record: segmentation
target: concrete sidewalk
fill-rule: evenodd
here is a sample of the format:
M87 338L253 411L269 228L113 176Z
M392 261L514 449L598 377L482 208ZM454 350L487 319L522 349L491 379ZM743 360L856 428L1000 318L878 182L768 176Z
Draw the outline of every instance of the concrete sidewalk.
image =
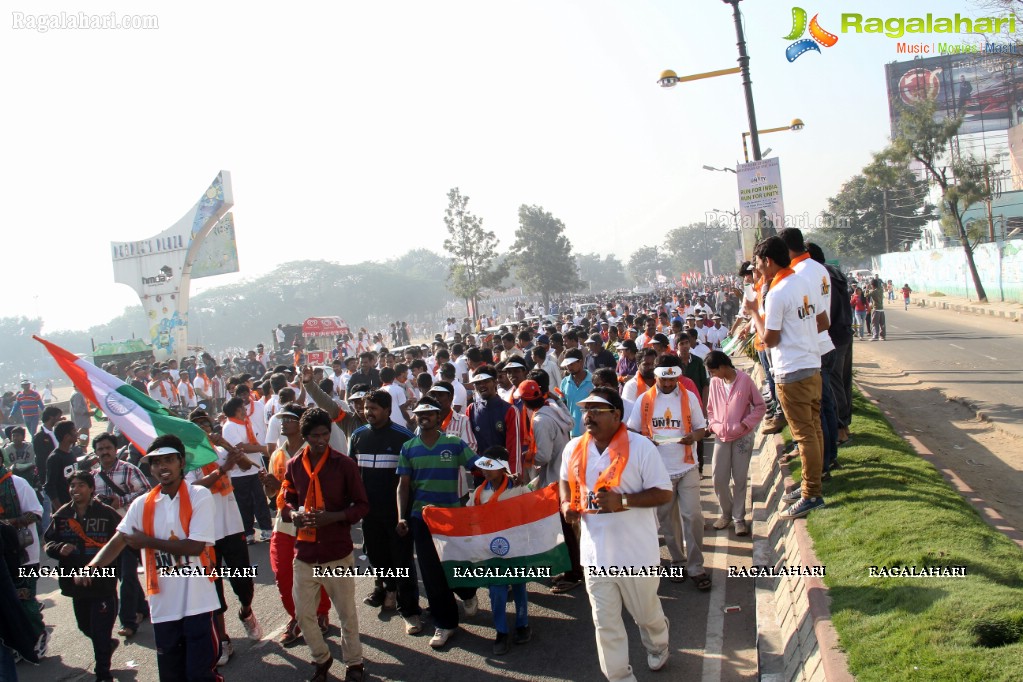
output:
M1023 321L1023 304L1011 302L996 302L980 303L976 299L970 300L964 297L950 296L935 296L923 295L914 293L911 297L911 306L929 307L970 314L998 317L1017 323ZM896 308L902 305L902 297L897 293L896 301L886 301L886 307Z

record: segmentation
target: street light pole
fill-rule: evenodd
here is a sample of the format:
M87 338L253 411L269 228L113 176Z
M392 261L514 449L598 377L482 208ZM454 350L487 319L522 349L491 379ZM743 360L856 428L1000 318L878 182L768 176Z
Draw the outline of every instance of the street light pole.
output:
M747 52L740 11L738 6L739 0L722 0L727 4L732 5L739 55L738 61L744 89L753 157L754 161L758 161L762 158L755 113L749 65L749 56Z

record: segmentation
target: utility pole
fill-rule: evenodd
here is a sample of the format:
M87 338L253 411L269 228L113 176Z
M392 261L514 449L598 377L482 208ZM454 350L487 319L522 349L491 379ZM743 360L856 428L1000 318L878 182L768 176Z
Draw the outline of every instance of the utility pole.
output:
M989 165L985 159L984 166L984 173L986 189L986 203L989 231L989 242L995 243L994 225L993 221L991 189L989 174Z
M891 253L890 240L888 206L888 196L887 189L883 189L883 215L886 253Z

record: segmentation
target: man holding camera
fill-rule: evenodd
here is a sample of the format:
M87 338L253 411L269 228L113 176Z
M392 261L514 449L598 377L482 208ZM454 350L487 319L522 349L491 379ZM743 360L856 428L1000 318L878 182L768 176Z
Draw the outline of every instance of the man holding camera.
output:
M112 434L101 434L93 439L92 446L98 461L92 471L95 479L95 499L111 507L122 517L132 502L150 490L148 481L140 469L134 465L117 457L117 439ZM137 573L141 557L139 552L129 547L118 557L121 583L120 590L119 619L121 626L117 634L127 639L133 637L144 618L150 613Z

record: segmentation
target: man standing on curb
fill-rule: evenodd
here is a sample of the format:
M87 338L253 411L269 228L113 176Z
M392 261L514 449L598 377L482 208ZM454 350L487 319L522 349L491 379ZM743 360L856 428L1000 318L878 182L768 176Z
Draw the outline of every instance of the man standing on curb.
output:
M781 514L782 519L800 518L825 505L821 489L823 458L823 437L820 415L821 389L820 360L814 297L804 279L793 276L787 245L777 236L760 241L754 252L754 266L760 270L765 282L764 309L760 310L755 301L746 301L745 308L752 318L758 334L770 351L777 393L799 451L802 464L802 487L784 495L782 502L795 505Z

